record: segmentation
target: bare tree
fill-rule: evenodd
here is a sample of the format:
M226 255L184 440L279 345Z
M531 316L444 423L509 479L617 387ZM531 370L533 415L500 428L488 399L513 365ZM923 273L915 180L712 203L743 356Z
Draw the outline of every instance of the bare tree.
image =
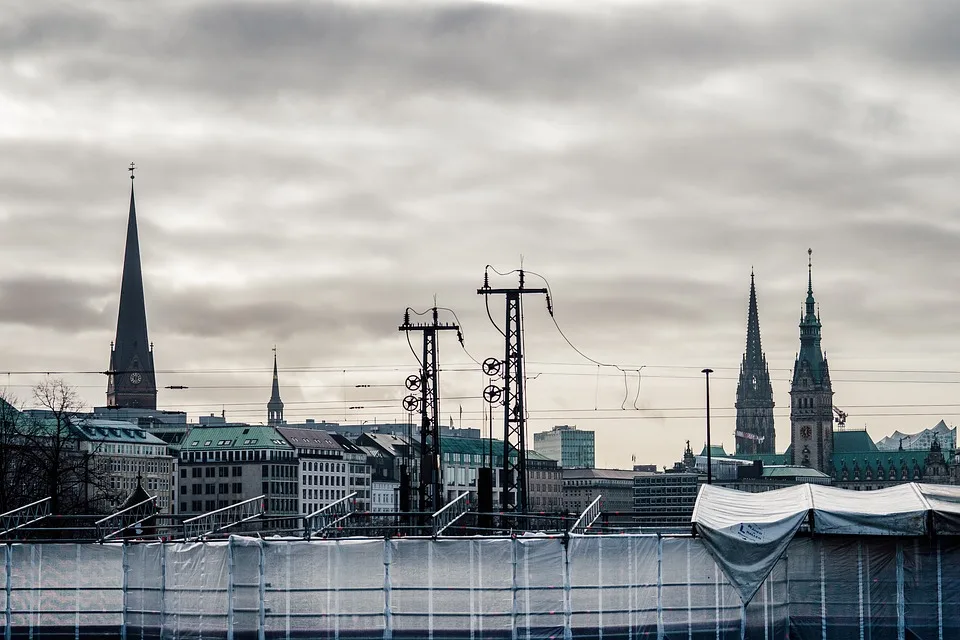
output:
M78 427L84 420L79 414L83 404L75 389L59 378L46 378L33 388L33 399L38 408L27 412L17 412L16 420L12 421L8 438L20 445L12 449L11 476L17 483L14 500L20 505L47 497L51 497L51 512L56 515L100 512L119 501L116 490L110 488L110 469L105 460L100 460L101 443L85 440ZM21 473L24 467L31 471L27 474Z
M35 470L31 464L28 448L22 434L23 427L21 411L17 407L18 401L14 396L0 392L0 513L9 511L33 501L34 495L31 485L35 485Z

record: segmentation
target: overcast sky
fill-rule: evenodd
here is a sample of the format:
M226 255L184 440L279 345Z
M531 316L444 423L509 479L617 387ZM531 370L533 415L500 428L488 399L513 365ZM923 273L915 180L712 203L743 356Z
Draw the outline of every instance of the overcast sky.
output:
M90 406L105 404L105 376L74 372L105 370L115 329L129 190L126 165L137 162L136 188L148 314L160 385L186 385L191 389L160 392L161 407L265 422L273 344L278 348L287 420L403 420L401 382L418 367L398 326L405 307L450 306L463 324L467 349L478 359L503 353L502 339L476 293L488 263L505 272L523 266L550 279L557 320L572 343L591 359L643 370L639 379L586 361L564 342L537 296L525 301L527 363L531 431L566 423L597 431L598 465L669 464L680 457L686 438L703 445L704 366L713 367L714 440L733 450L735 378L744 347L750 269L756 272L763 343L774 379L779 451L789 443L788 388L806 285L807 247L813 247L814 285L838 405L874 437L960 421L960 219L956 186L960 167L960 2L794 1L479 3L281 2L45 3L14 0L0 23L0 371L60 371ZM481 375L450 334L441 345L444 423L481 424ZM38 376L10 373L1 383L25 401ZM491 313L502 323L502 300L491 299Z

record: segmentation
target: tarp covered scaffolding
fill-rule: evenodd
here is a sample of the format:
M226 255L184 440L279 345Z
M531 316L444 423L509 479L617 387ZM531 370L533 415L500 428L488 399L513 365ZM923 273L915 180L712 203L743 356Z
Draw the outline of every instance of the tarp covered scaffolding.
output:
M657 639L756 638L960 638L960 537L936 534L942 525L945 532L957 489L906 485L884 492L816 492L817 487L754 495L704 487L693 518L700 536L596 535L446 538L287 540L237 537L208 543L11 544L5 547L0 596L4 634L11 638L95 637L150 638L433 638L552 638ZM801 525L812 527L812 535L794 535Z
M547 638L741 638L742 624L751 638L783 638L786 632L786 563L775 570L753 602L745 609L702 543L693 537L601 536L439 539L352 539L301 541L277 541L235 537L226 542L80 545L9 545L5 566L11 579L0 601L7 612L5 622L13 638L91 637L160 638L425 638L442 639Z

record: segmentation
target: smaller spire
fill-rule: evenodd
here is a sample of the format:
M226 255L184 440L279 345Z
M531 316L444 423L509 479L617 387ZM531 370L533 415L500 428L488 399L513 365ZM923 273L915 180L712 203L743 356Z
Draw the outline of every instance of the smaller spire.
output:
M274 359L273 368L272 391L271 397L267 405L268 413L268 425L279 425L283 424L283 403L280 397L277 360L277 351L276 346L273 347Z

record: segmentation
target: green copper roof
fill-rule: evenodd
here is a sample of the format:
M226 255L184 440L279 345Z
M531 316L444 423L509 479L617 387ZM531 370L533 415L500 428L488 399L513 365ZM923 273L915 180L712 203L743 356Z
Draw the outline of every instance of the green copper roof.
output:
M449 454L489 455L490 446L490 440L486 438L471 438L454 436L441 437L441 449L444 455ZM527 450L527 462L535 461L539 463L556 463L556 461L532 450ZM493 439L492 444L494 459L501 460L503 452L503 440Z
M858 430L852 431L834 431L834 454L862 453L869 455L870 453L879 451L876 445L866 431Z
M883 470L885 474L889 474L892 465L897 475L898 479L902 479L902 469L907 469L907 480L914 480L914 470L918 469L922 477L925 466L925 461L929 451L916 450L891 452L885 451L864 452L843 454L834 454L833 459L835 478L842 480L842 473L845 467L849 475L848 479L852 480L855 468L859 467L861 474L860 479L865 481L865 474L869 469L872 474L872 479L878 480L877 471L878 464Z
M725 457L730 457L724 449L722 445L712 445L711 447L710 454L712 458ZM706 446L704 446L699 455L702 456L706 456L707 454Z
M236 425L238 426L194 427L188 432L181 445L181 451L208 451L232 449L289 449L293 448L274 427L258 425Z

